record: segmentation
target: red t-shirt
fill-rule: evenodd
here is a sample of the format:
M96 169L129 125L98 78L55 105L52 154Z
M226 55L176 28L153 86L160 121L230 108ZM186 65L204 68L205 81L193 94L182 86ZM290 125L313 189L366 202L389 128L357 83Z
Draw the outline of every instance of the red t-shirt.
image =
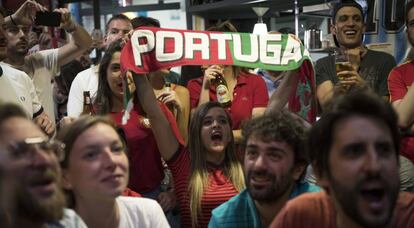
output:
M390 96L391 103L392 102L405 98L404 97L408 91L409 87L411 86L414 81L414 62L410 61L395 68L391 71L388 80L388 85ZM402 139L401 144L400 154L406 157L414 163L414 137L406 137Z
M128 188L127 188L123 191L122 196L135 197L140 197L142 196L138 193Z
M130 114L130 118L125 126L121 124L123 112L115 113L111 113L112 116L116 123L124 130L126 137L128 149L128 154L130 166L130 177L128 187L139 193L146 193L154 189L159 186L164 177L164 168L162 164L161 156L157 146L155 138L151 129L144 126L140 120L142 118L136 104ZM176 135L178 140L182 140L175 121L174 117L164 104L159 102L160 107L166 116Z
M287 228L285 227L294 228L312 227L325 228L336 228L336 213L335 208L329 196L323 190L323 192L303 194L294 199L290 200L278 214L272 223L269 228ZM394 211L391 223L389 227L408 228L414 227L414 196L412 193L400 192Z
M208 164L208 186L204 191L201 203L201 210L202 212L198 219L198 227L207 227L211 216L211 211L218 206L227 201L232 197L238 194L238 193L231 181L224 175L222 166L215 166L211 164ZM190 198L188 188L188 181L190 169L190 160L188 148L182 147L167 163L172 173L174 180L176 196L180 206L181 220L181 227L192 227L190 208Z
M227 109L232 119L233 129L240 129L241 122L244 120L250 119L252 115L252 109L258 107L267 107L269 98L266 85L264 81L260 76L243 72L241 72L237 78L237 83L234 89L233 94L233 98L231 107ZM198 104L202 87L203 77L198 78L190 80L187 86L190 96L191 109L196 108ZM209 92L210 101L217 101L216 93L215 88L211 85Z

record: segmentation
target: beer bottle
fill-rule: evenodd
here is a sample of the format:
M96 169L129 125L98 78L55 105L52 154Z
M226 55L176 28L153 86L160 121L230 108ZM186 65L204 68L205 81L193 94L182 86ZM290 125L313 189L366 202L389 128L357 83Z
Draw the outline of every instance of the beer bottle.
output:
M81 114L82 115L95 115L95 113L91 99L89 91L84 91L83 94L84 101L83 102L83 110Z
M171 90L171 83L169 82L165 82L164 87L165 92L171 92L172 88ZM168 104L166 104L166 105L171 112L171 113L175 115L175 111L174 104L170 103Z
M230 107L232 103L230 93L228 89L227 84L224 78L221 74L217 74L215 80L213 80L213 84L216 88L216 94L217 100L221 105L222 107L226 108Z

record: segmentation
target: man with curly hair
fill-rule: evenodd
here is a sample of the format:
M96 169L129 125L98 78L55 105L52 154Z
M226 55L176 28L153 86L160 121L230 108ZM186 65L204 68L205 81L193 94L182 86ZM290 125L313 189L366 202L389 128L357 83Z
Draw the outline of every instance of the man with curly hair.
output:
M244 169L246 186L245 190L217 208L212 213L212 217L210 221L209 227L267 227L278 212L288 200L303 193L319 191L319 188L315 186L302 181L308 162L307 156L303 147L303 141L305 137L305 127L298 117L294 114L282 111L268 116L263 116L251 120L244 124L242 129L243 145L245 153L244 160Z

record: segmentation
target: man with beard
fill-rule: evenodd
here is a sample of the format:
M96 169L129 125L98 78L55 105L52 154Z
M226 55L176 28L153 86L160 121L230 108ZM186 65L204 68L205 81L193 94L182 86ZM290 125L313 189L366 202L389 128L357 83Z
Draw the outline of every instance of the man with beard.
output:
M11 102L17 104L24 109L28 117L33 119L46 133L52 133L54 129L49 118L42 107L37 95L32 81L27 74L12 67L2 61L7 57L7 40L2 26L7 26L8 24L12 24L9 17L3 18L6 14L4 8L0 7L0 67L1 71L0 78L0 87L1 95L0 99L4 102ZM19 11L25 11L25 8L41 6L34 2L33 4L26 4L22 5ZM19 17L25 17L22 15L16 15Z
M61 183L61 172L59 164L59 160L63 158L63 149L61 143L49 139L36 125L26 118L25 112L15 105L7 104L0 104L0 144L1 152L6 153L5 168L13 177L15 184L13 201L15 210L10 212L12 216L11 223L13 227L77 227L81 228L86 226L83 222L72 210L64 209L65 199L60 187Z
M400 153L409 159L414 163L414 138L412 135L414 132L414 86L412 86L414 81L414 61L411 60L401 65L400 65L392 70L389 76L388 81L390 96L390 100L399 117L399 126L405 130L410 136L408 136L402 140ZM407 39L413 47L414 45L414 0L407 3L405 11Z
M11 66L25 72L31 77L36 88L36 91L46 113L50 119L54 126L55 121L55 117L52 86L51 84L52 78L56 76L62 66L78 57L90 47L92 43L92 39L88 33L83 27L76 24L72 19L71 14L68 9L64 8L55 9L54 12L61 14L60 28L64 29L71 37L70 41L61 47L54 49L44 50L28 55L29 46L28 45L28 37L31 24L23 23L22 18L26 19L30 23L33 19L36 11L41 11L46 9L40 8L28 7L25 12L19 10L7 17L13 23L8 23L5 27L6 36L8 41L7 50L8 54L5 62ZM28 0L22 4L35 4L34 0ZM25 17L18 17L19 14Z
M287 227L294 228L299 227L338 228L361 227L414 227L414 195L406 192L399 192L399 166L398 153L400 138L396 114L388 103L376 95L365 92L356 92L351 94L335 97L331 105L309 132L308 145L312 164L320 186L324 188L325 192L305 194L288 202L273 222L271 227Z
M322 109L333 96L333 92L339 92L346 93L351 92L359 87L369 88L379 95L387 99L389 95L388 93L387 82L388 75L391 70L396 64L395 59L387 53L369 50L363 45L363 36L365 29L364 15L363 10L359 4L352 0L345 0L335 6L330 30L339 49L345 52L349 59L347 66L347 70L342 70L337 73L335 67L335 57L331 56L325 57L317 61L315 68L317 89L316 89L318 101L321 105Z
M315 186L302 181L305 170L308 163L306 154L303 147L303 142L305 135L305 129L301 121L293 116L293 114L284 111L267 116L262 116L251 120L243 125L242 130L243 141L242 145L245 151L244 164L245 179L247 188L227 202L213 210L210 222L208 227L267 227L286 202L290 199L306 192L312 192L319 191L319 188Z

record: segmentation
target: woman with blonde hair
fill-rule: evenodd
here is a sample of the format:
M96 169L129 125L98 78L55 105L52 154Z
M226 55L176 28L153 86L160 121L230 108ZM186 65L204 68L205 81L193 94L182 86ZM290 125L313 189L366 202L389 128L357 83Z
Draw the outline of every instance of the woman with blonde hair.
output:
M207 227L211 214L211 210L223 203L241 191L245 186L242 168L235 155L233 148L233 136L231 128L231 119L224 109L216 102L205 103L196 110L190 123L188 148L184 146L176 136L176 127L172 126L158 105L148 79L145 75L137 75L133 73L134 82L137 88L137 95L143 109L147 114L151 123L153 132L161 155L171 170L174 180L176 194L180 207L182 227Z

